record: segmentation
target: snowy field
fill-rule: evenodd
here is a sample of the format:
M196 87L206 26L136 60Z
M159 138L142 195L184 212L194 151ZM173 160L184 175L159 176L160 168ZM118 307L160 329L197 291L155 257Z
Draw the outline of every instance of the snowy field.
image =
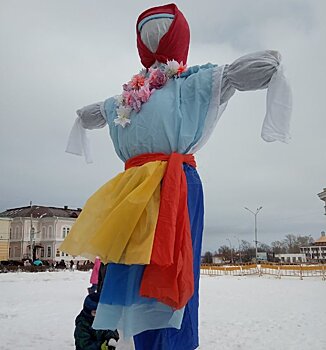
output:
M279 279L264 277L235 277L231 276L217 277L202 276L201 284L200 331L201 343L200 350L260 350L283 349L291 350L316 349L326 349L326 282L319 278L307 278L302 281L297 278L285 278ZM64 272L26 273L16 273L0 274L0 350L18 349L49 350L74 350L73 334L75 317L80 312L91 272ZM133 349L132 343L124 341L119 344L118 350L128 350Z

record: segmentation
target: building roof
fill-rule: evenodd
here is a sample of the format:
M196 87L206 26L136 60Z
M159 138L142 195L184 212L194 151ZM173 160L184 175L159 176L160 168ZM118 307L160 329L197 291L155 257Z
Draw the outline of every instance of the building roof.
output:
M58 207L51 207L43 206L34 205L30 206L23 207L8 209L5 211L0 213L0 217L7 218L24 217L28 217L32 216L34 218L53 217L70 218L77 218L81 212L82 208L73 209L66 206L60 208Z
M322 233L321 237L317 240L316 239L315 243L320 243L318 244L322 243L325 243L326 245L326 238L325 233Z

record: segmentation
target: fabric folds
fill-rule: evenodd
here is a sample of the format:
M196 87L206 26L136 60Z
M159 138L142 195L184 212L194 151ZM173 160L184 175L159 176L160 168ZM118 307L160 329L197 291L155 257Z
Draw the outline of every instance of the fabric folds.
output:
M109 263L97 312L93 326L96 329L118 328L127 337L134 334L135 350L149 349L154 350L192 350L198 346L198 309L199 297L198 293L200 270L200 257L203 227L203 194L201 182L196 168L184 163L183 167L186 178L187 190L187 205L191 231L191 239L193 256L194 284L194 293L184 308L176 310L159 302L154 298L145 298L140 296L139 291L145 265L126 265Z
M142 277L140 289L140 296L148 298L153 298L175 309L182 309L193 295L194 290L193 267L193 259L190 226L187 203L187 190L186 177L182 167L184 163L196 167L193 155L152 153L134 157L126 162L126 171L120 174L103 186L87 201L86 205L65 241L61 245L60 250L75 255L91 256L96 254L104 263L111 262L127 264L147 264Z
M160 184L165 172L166 163L158 161L145 164L140 167L132 168L118 175L100 188L97 192L90 197L71 230L59 249L72 255L80 255L94 260L97 255L103 263L113 262L129 264L149 264L151 255L160 202Z
M190 31L188 23L181 11L177 7L175 4L170 4L151 8L143 12L138 18L136 26L137 42L137 47L141 61L145 68L149 68L157 61L165 63L169 60L175 60L180 63L182 62L186 64L188 54L190 38ZM141 36L139 29L139 23L147 17L158 14L170 14L174 16L173 20L167 32L160 40L157 48L155 52L151 52L143 42Z
M160 154L144 154L133 158L127 161L126 168L137 165L142 165L144 162L153 160L167 160L168 162L162 185L159 214L156 227L153 247L150 264L145 269L140 290L140 294L145 297L154 298L176 309L182 308L192 296L194 290L192 261L193 261L191 241L190 225L187 204L187 189L186 178L182 166L183 162L189 164L195 167L196 165L193 155L184 155L176 153L170 155Z

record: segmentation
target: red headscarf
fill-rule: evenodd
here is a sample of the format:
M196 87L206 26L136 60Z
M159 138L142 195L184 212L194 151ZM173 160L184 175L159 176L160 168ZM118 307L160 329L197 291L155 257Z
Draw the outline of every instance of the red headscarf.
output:
M140 58L143 65L148 68L157 61L165 63L169 60L176 60L177 62L186 64L188 54L190 38L190 33L189 26L184 16L174 3L151 8L143 12L138 18L136 26L137 36L137 46ZM142 41L140 33L138 29L138 24L145 18L152 15L156 15L157 14L170 14L175 15L167 33L162 37L155 53L151 52Z

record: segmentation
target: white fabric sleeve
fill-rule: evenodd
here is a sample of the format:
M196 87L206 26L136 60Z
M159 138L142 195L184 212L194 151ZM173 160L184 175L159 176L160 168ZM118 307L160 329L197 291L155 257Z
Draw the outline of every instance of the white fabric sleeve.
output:
M226 65L224 70L222 82L221 95L221 105L229 100L233 95L235 90L248 91L263 89L267 88L266 113L262 129L261 135L264 140L269 142L278 140L287 143L290 138L289 132L292 107L292 96L289 84L284 74L283 66L281 64L281 56L279 52L270 50L265 51L255 52L241 57L235 61L230 65Z
M261 51L248 54L239 58L225 68L224 75L225 84L229 84L236 89L240 91L247 91L263 89L267 88L269 83L279 64L280 64L281 58L280 54L277 51L267 50L265 51ZM223 86L222 90L226 87Z
M77 110L77 114L81 119L82 126L86 129L91 129L89 130L95 129L102 128L106 125L106 121L104 109L104 102L97 102Z
M261 137L268 142L279 141L288 143L291 138L290 135L290 122L292 110L292 92L288 81L284 73L284 69L283 65L279 65L270 82L267 90L266 107L266 113L262 128Z
M84 156L87 163L93 163L91 155L89 139L88 140L86 129L92 129L103 128L106 124L104 106L104 102L99 102L82 108L77 111L77 117L73 126L70 133L66 149L66 152L80 156Z

